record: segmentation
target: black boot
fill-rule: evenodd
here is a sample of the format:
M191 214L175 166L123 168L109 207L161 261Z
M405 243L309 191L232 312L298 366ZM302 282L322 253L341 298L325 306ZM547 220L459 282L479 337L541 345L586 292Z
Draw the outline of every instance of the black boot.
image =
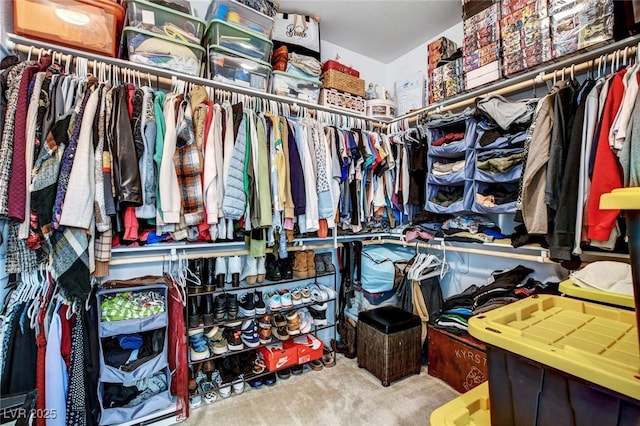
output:
M214 315L215 321L219 322L224 320L226 316L226 294L222 293L215 298L214 307Z
M211 294L207 294L201 297L200 304L200 313L202 314L204 326L209 327L214 324L214 314L215 310L214 306L213 295Z
M189 297L188 312L188 326L191 328L195 328L199 326L201 320L201 316L199 312L197 301L197 297Z
M228 293L230 294L227 294L226 302L227 312L228 318L232 320L237 318L238 313L238 308L239 310L238 303L237 294L233 293Z
M204 290L207 292L211 292L215 291L216 287L215 276L215 258L206 258L204 261L203 276L203 280Z

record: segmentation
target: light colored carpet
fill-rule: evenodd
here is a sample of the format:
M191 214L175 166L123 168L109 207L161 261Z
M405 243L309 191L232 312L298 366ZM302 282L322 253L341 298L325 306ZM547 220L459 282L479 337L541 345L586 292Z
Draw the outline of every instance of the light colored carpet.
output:
M275 386L252 389L247 385L244 393L223 400L219 398L211 405L202 404L199 408L192 410L189 419L181 424L185 426L208 424L221 425L350 425L429 425L429 416L434 409L456 397L460 394L440 380L428 375L424 367L420 375L414 375L395 382L386 388L381 385L380 381L366 370L358 368L356 360L347 359L339 354L336 366L318 371L305 370L304 374L277 381Z

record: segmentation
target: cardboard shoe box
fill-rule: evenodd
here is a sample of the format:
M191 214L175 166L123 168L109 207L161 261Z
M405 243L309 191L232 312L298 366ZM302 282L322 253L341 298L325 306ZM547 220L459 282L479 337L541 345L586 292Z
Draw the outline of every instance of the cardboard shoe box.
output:
M469 336L458 336L443 330L428 326L428 374L444 381L459 392L464 393L487 381L488 375L488 369L485 344Z
M298 352L296 347L287 347L280 343L268 346L259 347L258 352L262 354L266 366L269 371L275 371L298 364Z
M283 345L287 350L292 349L297 352L296 359L296 364L303 364L322 357L324 344L321 340L312 335L306 335L288 339L290 340L283 341Z

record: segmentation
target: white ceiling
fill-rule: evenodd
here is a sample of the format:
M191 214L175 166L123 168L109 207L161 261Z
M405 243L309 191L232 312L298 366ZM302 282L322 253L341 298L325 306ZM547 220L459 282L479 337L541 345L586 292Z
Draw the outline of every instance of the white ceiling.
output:
M460 22L461 22L461 0L279 0L281 12L297 13L320 17L321 40L326 41L387 64Z

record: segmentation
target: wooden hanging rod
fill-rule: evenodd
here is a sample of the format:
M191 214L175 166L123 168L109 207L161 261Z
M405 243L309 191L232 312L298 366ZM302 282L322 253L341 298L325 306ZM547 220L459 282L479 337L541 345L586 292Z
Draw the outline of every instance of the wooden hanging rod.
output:
M334 122L349 123L354 127L353 123L367 124L373 127L380 127L385 121L371 117L364 116L346 111L338 111L332 108L314 103L289 97L271 94L252 89L214 81L207 79L165 69L152 67L120 59L107 57L89 52L82 51L20 36L9 33L7 37L9 50L26 55L30 53L37 56L44 53L51 53L60 62L77 64L77 58L85 58L88 62L88 69L98 68L105 64L112 72L121 73L123 77L132 76L135 81L153 80L158 88L162 87L171 88L177 80L212 88L233 94L237 94L261 99L265 101L275 101L282 105L286 105L299 110L305 109L316 114L316 119L323 113L331 114Z

